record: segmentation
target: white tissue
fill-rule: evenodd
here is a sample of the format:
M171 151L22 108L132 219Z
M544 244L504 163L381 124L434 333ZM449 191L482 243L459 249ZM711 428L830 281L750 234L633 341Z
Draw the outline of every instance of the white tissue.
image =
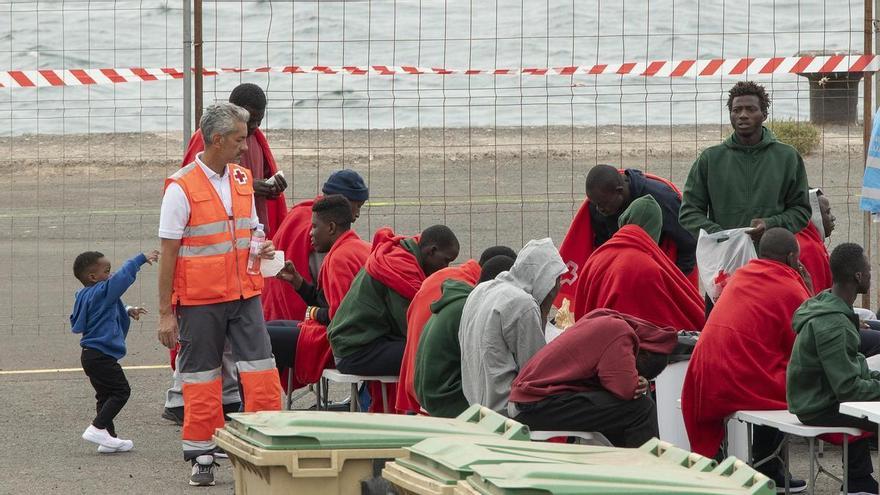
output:
M545 327L545 340L548 345L551 342L561 334L563 330L557 327L548 321Z
M275 174L268 179L266 180L266 184L271 185L269 186L274 186L276 181L276 176L279 176L284 177L283 171L279 169Z
M263 277L273 277L278 273L279 273L284 266L285 260L283 251L275 251L273 259L262 259L260 263L260 270Z

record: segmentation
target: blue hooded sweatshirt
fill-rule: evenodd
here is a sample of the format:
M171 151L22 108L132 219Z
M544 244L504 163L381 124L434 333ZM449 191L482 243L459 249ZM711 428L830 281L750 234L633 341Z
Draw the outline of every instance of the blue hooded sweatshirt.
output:
M130 318L121 299L122 294L133 284L141 265L147 261L143 253L127 261L108 279L91 286L82 288L76 293L74 306L70 319L73 333L82 334L81 347L97 350L118 360L126 354L125 340L130 326Z

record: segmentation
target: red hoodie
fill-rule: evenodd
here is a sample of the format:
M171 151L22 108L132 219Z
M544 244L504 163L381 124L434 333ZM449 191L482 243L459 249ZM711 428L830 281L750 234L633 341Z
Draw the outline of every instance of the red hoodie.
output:
M607 309L600 309L587 314L532 357L513 382L509 401L516 403L533 403L555 395L604 389L622 400L632 400L638 384L638 372L636 368L636 354L640 348L660 354L670 354L677 344L677 333L675 328L658 326L646 321Z

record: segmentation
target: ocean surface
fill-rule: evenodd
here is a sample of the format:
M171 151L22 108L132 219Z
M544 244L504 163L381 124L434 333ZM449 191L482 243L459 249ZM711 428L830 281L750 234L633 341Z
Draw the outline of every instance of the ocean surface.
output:
M660 60L787 56L806 50L863 52L863 0L537 0L205 1L203 16L206 67L247 67L297 65L405 65L481 69L583 65ZM422 127L473 127L566 125L668 125L725 122L726 91L738 78L682 79L605 76L358 76L346 75L234 74L205 78L205 102L226 99L231 88L244 80L264 86L270 99L265 128L340 129ZM95 1L77 0L42 2L0 0L0 71L13 70L133 67L182 67L182 1ZM0 134L171 131L182 129L182 81L170 81L85 87L0 89ZM804 77L782 75L757 79L766 84L773 99L773 119L806 119L809 114L808 87Z

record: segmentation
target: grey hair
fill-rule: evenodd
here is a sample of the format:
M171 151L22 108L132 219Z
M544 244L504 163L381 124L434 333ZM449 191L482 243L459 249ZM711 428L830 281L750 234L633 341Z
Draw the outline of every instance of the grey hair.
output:
M217 134L224 136L234 131L236 122L247 123L250 117L249 112L243 108L234 104L226 102L222 102L210 106L205 109L200 120L200 128L202 132L204 141L206 147L210 146L213 136Z

